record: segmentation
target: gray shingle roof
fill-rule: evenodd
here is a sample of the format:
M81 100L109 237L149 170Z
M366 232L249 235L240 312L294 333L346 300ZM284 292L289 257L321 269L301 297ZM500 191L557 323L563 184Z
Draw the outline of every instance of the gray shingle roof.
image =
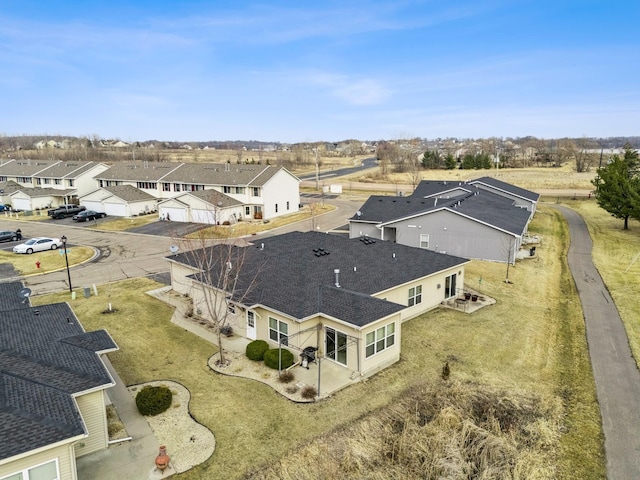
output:
M93 177L99 179L121 181L138 181L157 182L163 177L173 170L179 167L181 164L173 162L157 162L135 161L129 161L125 162L119 162L114 164L107 170Z
M62 303L32 307L22 305L16 291L23 287L18 281L12 284L0 284L0 293L14 295L18 301L18 305L9 306L0 312L0 446L0 459L9 458L49 444L69 439L84 432L83 424L71 395L92 389L107 387L112 384L112 379L97 352L117 349L116 345L105 330L85 333L68 304Z
M241 261L239 289L234 297L246 305L261 304L301 320L319 313L334 316L357 326L361 326L407 307L380 300L364 298L396 286L434 274L445 269L467 263L467 259L382 241L364 241L315 232L293 232L264 239L249 247L235 247L236 263ZM191 251L168 257L172 261L187 264L197 268L201 252ZM203 283L212 278L214 285L217 274L214 268L209 275L193 275ZM340 269L339 280L340 288L335 288L335 269ZM223 252L226 247L218 245L209 248L214 252ZM252 288L247 288L255 275L256 279ZM212 253L210 258L215 258L217 253Z
M77 178L85 172L99 164L92 161L85 161L79 160L77 161L60 161L54 164L42 171L38 173L38 177L47 178L68 178L72 179Z
M202 200L209 203L215 207L226 208L241 205L243 205L243 203L233 198L218 191L214 190L198 190L200 191L189 192L187 193Z
M26 177L30 177L44 170L60 160L17 160L15 159L8 162L0 164L0 175L5 176Z
M538 193L507 183L492 177L485 176L471 181L468 183L475 184L484 184L494 188L528 200L533 202L537 202L540 196Z
M266 165L248 164L181 163L165 162L150 162L136 161L116 163L107 170L95 176L96 179L119 181L137 181L160 182L194 184L212 186L262 186L277 173L284 169L280 167L275 167Z
M131 185L119 185L115 186L106 186L101 188L119 198L128 202L142 201L149 200L155 200L155 197Z
M526 227L530 218L531 213L527 210L514 205L513 200L470 184L455 185L453 190L451 184L445 185L441 182L423 182L422 188L417 189L411 197L371 196L359 210L360 215L356 214L349 220L356 222L383 224L392 223L408 217L444 210L467 216L472 221L477 221L516 235L521 235ZM442 193L445 198L437 196Z

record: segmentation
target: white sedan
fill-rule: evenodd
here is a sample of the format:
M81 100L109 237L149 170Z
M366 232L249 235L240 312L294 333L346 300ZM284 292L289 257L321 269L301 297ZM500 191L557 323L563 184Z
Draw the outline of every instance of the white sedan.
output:
M24 243L17 245L13 247L13 253L22 253L31 254L35 252L43 251L48 250L55 250L63 243L58 239L51 238L45 237L38 237L30 239Z

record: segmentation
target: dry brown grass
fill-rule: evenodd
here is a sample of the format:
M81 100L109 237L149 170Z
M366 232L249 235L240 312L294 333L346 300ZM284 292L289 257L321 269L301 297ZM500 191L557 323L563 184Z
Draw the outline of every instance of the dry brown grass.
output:
M66 267L65 257L62 249L32 253L31 255L25 254L16 254L12 252L0 251L0 263L11 263L18 272L23 275L28 275L45 273L65 269ZM93 257L94 251L91 247L77 246L67 248L67 254L70 265L75 265L88 260ZM36 267L36 262L40 262L40 267Z
M532 190L557 189L569 190L573 189L580 190L592 190L593 186L590 182L595 176L595 171L578 173L570 163L558 168L527 168L492 170L426 170L421 172L421 180L444 180L452 182L462 182L484 176L494 177L508 183ZM385 177L381 176L379 169L369 171L366 175L353 175L353 182L376 183L385 183L396 184L407 187L411 185L411 176L407 173L390 173ZM404 188L405 192L411 189Z
M554 448L558 442L559 433L553 420L559 416L561 405L543 401L535 395L521 395L513 391L506 392L494 391L485 386L471 383L434 381L413 384L391 401L389 405L370 413L362 420L321 436L305 447L293 449L274 463L247 474L244 478L250 480L267 479L298 480L394 478L458 478L499 479L517 478L536 479L554 478Z
M393 474L407 458L412 468L422 468L427 449L440 452L430 468L448 468L451 473L467 468L483 469L484 478L497 478L494 469L513 472L512 478L552 478L599 479L605 476L600 419L586 345L581 309L564 261L568 241L566 227L554 209L541 207L530 229L544 238L535 257L512 267L509 276L513 283L505 284L505 265L473 261L467 268L467 285L497 300L496 304L469 315L456 311L437 309L403 324L401 361L371 378L346 389L321 402L305 405L293 404L258 382L214 374L207 367L207 358L216 351L213 346L170 323L171 308L141 293L158 286L146 278L102 286L101 296L69 302L87 330L106 327L121 349L108 356L128 385L155 380L176 380L191 391L190 414L216 434L217 448L211 460L175 477L180 479L241 478L244 473L280 463L296 453L309 470L315 468L316 451L327 449L313 440L325 438L342 443L344 456L353 470L371 458L385 459L378 476L358 472L345 478L394 478L384 474L385 464ZM443 362L450 362L450 387L440 385ZM386 456L366 448L369 436L372 442L384 441ZM483 422L469 405L478 404L495 419ZM34 303L67 300L66 294L34 297ZM505 420L516 416L517 430L504 429ZM409 399L405 413L395 406L405 394ZM118 313L100 315L110 301ZM421 403L412 403L411 392L423 392ZM436 392L442 389L440 404L424 392ZM430 422L423 423L428 416L414 412L434 411ZM355 438L337 435L347 429Z

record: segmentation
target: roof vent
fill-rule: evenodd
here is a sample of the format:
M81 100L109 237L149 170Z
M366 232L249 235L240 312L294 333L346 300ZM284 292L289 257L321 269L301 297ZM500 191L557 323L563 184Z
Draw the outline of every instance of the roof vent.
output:
M335 279L335 286L338 288L340 288L339 279L340 270L338 269L334 269Z

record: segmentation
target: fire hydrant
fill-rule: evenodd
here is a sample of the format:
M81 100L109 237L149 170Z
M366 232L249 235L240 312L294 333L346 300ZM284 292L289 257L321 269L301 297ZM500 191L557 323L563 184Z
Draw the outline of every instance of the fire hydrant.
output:
M40 261L36 261L35 263L38 270L40 267L41 263Z

